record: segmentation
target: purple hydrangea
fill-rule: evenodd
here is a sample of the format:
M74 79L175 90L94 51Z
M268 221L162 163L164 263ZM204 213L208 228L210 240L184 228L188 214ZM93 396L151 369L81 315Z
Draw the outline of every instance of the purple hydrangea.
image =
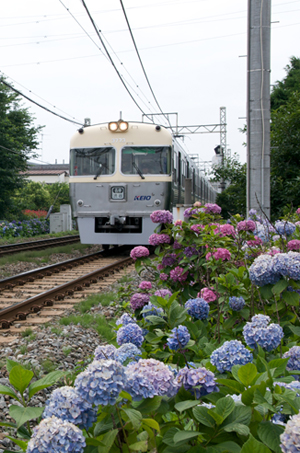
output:
M175 282L182 282L186 280L188 276L188 271L184 272L184 269L179 266L175 267L177 268L171 270L170 273L170 278Z
M222 209L221 207L216 204L208 203L206 203L204 208L203 209L204 212L208 214L220 214Z
M46 402L45 409L43 413L43 418L48 418L54 416L68 422L78 425L81 429L85 428L86 429L90 428L97 419L97 409L89 403L79 394L75 388L66 386L55 389L52 393L50 397Z
M154 359L142 359L135 363L130 363L126 368L127 385L125 389L132 397L135 402L144 398L151 398L155 396L163 396L172 397L178 392L178 385L174 379L174 375L170 369L163 363Z
M245 301L243 297L238 297L232 296L234 297L229 297L229 307L234 311L239 311L243 309L245 305Z
M190 335L188 330L185 326L179 325L178 328L176 326L172 331L172 335L168 338L167 343L168 347L172 350L175 350L182 349L186 346L190 339Z
M280 278L280 274L278 274L274 268L273 257L269 255L259 255L254 261L249 270L249 277L252 282L259 286L263 286L267 284L275 284Z
M148 303L150 299L150 295L146 293L136 293L132 295L130 300L131 308L134 310L141 308Z
M166 234L162 233L160 234L154 233L152 234L151 234L148 240L149 244L153 246L155 246L163 244L170 244L171 240L170 236Z
M142 315L146 322L150 322L150 321L146 319L150 316L155 316L162 317L164 313L163 309L158 307L157 307L150 302L148 304L144 306L141 312Z
M184 248L184 252L185 256L190 257L195 256L199 254L198 250L194 247L189 247L191 246Z
M121 347L115 350L114 359L123 364L128 358L132 359L137 360L139 359L142 353L141 351L135 344L131 343L123 343Z
M296 226L292 223L288 221L281 221L279 220L275 222L275 228L278 233L278 234L288 236L293 234L296 228Z
M163 224L168 223L172 223L173 221L173 216L171 212L166 210L156 210L158 211L153 211L150 215L150 217L153 223L159 223Z
M136 319L131 317L128 313L124 313L116 322L116 325L122 325L124 326L131 323L136 323Z
M125 343L132 343L136 345L137 347L141 347L142 344L144 340L142 332L142 330L138 325L134 323L130 323L120 328L117 333L117 342L120 346L121 345Z
M196 319L204 320L208 317L209 309L209 305L207 301L206 301L202 298L197 298L193 299L189 299L185 304L185 308L186 308L189 315Z
M216 234L217 234L222 237L228 236L232 236L235 237L235 230L233 226L229 224L220 224L222 225L218 225L217 228L213 230L215 235Z
M212 256L217 260L221 259L222 261L226 260L230 260L231 256L231 254L228 249L224 248L217 248L215 251L207 253L206 258L206 260L210 259Z
M126 382L125 369L117 360L102 360L94 361L81 373L77 376L74 385L76 389L86 401L96 406L100 405L111 405L115 404L120 392L124 387Z
M162 264L164 267L167 266L173 266L177 261L177 255L175 253L171 253L166 255L162 258Z
M292 240L287 243L287 246L288 250L293 251L299 251L300 249L300 240L294 239L296 240Z
M219 390L215 381L215 377L214 373L210 371L203 367L193 369L185 367L179 371L176 377L177 385L183 385L185 390L189 391L198 399L210 393L214 392L218 392Z
M200 292L199 292L197 296L202 298L208 302L212 302L216 300L217 298L217 296L213 291L208 288L202 288Z
M115 346L111 345L101 345L97 347L94 353L95 359L95 360L108 359L114 359L114 355L116 348Z
M237 227L237 231L252 231L252 232L256 230L256 223L252 220L248 220L244 221L238 222Z
M169 289L165 289L161 288L163 289L159 289L155 291L154 295L156 296L163 297L163 298L172 296L172 293Z
M222 373L226 371L230 371L234 365L244 365L253 361L253 356L251 352L247 350L241 342L237 340L233 340L231 341L227 341L219 348L214 351L211 355L210 361L218 370L218 371Z
M78 427L73 424L53 416L51 418L47 418L41 421L41 423L33 428L33 434L27 445L26 453L83 453L86 443L82 432Z
M139 284L139 288L143 290L150 290L152 287L152 283L149 281L143 281Z
M164 273L161 273L159 277L161 279L159 280L166 281L167 281L169 277L168 274Z
M184 215L183 213L185 219L186 218L191 217L191 216L199 213L202 212L201 209L200 209L196 207L196 208L191 207L186 209L185 208Z
M287 370L300 370L300 346L293 346L293 347L283 354L283 358L289 358L289 360L287 364Z
M267 351L270 351L277 348L280 342L284 335L283 330L281 326L277 324L268 324L271 319L267 316L261 315L259 322L256 316L252 317L252 322L247 322L244 327L243 332L244 338L248 346L254 349L258 345Z
M300 450L300 412L290 418L287 423L285 430L280 436L280 442L281 440L280 446L283 453L298 453Z
M137 260L136 259L149 256L149 251L146 247L142 246L137 246L131 250L130 255L133 260Z

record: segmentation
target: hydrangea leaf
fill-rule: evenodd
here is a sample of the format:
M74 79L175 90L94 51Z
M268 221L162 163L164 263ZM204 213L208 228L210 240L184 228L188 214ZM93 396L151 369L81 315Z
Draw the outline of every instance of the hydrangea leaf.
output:
M129 445L130 450L142 452L147 452L148 450L148 442L146 441L140 441L133 444Z
M242 453L271 453L271 450L266 446L260 442L258 441L250 434L250 436L248 440L243 446L241 452Z
M225 420L233 411L235 407L235 404L232 398L228 397L226 397L218 400L216 404L216 408L213 410L217 413Z
M35 382L30 385L28 390L29 392L29 399L36 393L41 390L45 388L49 387L55 384L64 374L64 372L60 371L57 370L49 373L43 378Z
M17 427L18 428L25 423L30 420L35 419L41 416L44 410L44 407L23 407L12 405L11 405L9 409L9 413L12 418L16 421Z
M288 285L288 281L284 280L285 279L280 279L272 288L272 292L274 295L278 295L284 291L287 287Z
M173 439L175 444L176 444L179 442L186 441L194 438L203 433L196 431L189 431L181 430L183 431L179 431L174 435Z
M102 444L106 445L103 447L104 446L99 447L98 452L100 449L101 453L108 453L110 450L113 444L118 433L118 429L114 429L106 433L102 439L101 440Z
M247 363L247 364L240 367L238 371L238 376L240 381L247 387L252 383L257 375L257 369L255 365L251 363Z
M194 407L193 412L194 416L198 422L210 428L216 427L215 426L215 421L208 411L208 408L199 406L195 408Z
M16 439L10 436L5 436L8 438L21 448L24 451L26 451L27 447L27 442L25 442L19 439Z
M275 424L269 421L265 421L267 422L261 422L258 427L257 432L258 435L260 439L264 444L277 453L281 453L281 449L279 445L280 443L280 435L284 431L284 427L278 424Z
M19 401L19 399L18 397L11 388L8 387L1 384L0 385L0 394L2 394L10 396L10 397L15 399Z
M26 389L30 382L34 374L32 371L24 369L22 366L18 365L18 366L13 367L9 375L9 380L12 385L16 389L23 395L24 390Z
M132 409L122 408L122 411L125 412L125 413L132 424L134 430L135 429L139 429L140 426L142 421L142 414L138 411L134 409Z
M250 433L250 429L246 425L238 423L232 423L223 428L227 432L235 432L243 436L248 436Z
M20 365L21 367L21 364L15 361L11 360L7 358L6 360L6 364L7 372L10 373L13 367Z
M294 307L299 307L299 294L295 292L290 291L286 291L282 293L282 297L285 302L289 305L296 306Z
M148 418L144 418L143 420L142 418L142 424L150 427L154 429L159 432L160 431L160 427L158 423L158 422L153 419Z
M155 396L152 398L147 398L142 400L142 402L138 401L139 402L133 402L133 407L137 408L142 414L149 414L154 412L160 407L162 399L163 398L159 396Z
M236 381L229 379L224 379L221 378L217 379L217 382L227 387L236 392L241 393L245 390L244 386L240 383Z

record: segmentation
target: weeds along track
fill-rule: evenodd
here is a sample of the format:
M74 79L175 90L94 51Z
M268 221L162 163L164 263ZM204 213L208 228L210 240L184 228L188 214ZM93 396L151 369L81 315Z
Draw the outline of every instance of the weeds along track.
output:
M95 253L21 274L0 281L0 343L9 343L28 328L34 330L35 326L49 322L54 318L63 316L64 312L90 295L97 294L106 287L111 285L125 274L134 270L133 260L129 257L119 257L125 248L120 247L120 251L115 249Z
M65 236L57 238L44 239L35 241L32 241L14 244L5 245L0 247L0 257L20 252L44 249L50 247L54 247L63 246L80 242L80 238L79 235L71 235L69 236Z

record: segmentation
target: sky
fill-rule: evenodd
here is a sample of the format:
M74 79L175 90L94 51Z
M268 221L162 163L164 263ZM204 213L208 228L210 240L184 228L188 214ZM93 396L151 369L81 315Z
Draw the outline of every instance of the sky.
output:
M2 5L0 18L1 74L11 84L25 95L53 112L48 112L22 97L21 105L33 116L35 126L44 126L39 136L38 163L68 163L70 139L86 118L90 118L92 124L119 120L121 114L124 120L141 121L143 114L169 113L171 125L188 126L220 124L220 107L226 107L227 149L237 154L242 163L246 161L245 135L239 131L246 123L247 29L247 0L121 0L85 0L92 22L81 0L11 0ZM285 68L292 56L300 57L300 0L272 0L271 57L271 84L286 77ZM214 155L214 149L220 142L219 132L184 136L184 145L190 153L199 155L200 162L210 162ZM128 28L128 20L144 70L141 65ZM154 120L165 124L163 116L159 114ZM75 124L55 115L60 115L79 124ZM94 29L93 22L101 37L102 42ZM109 52L108 56L101 42Z

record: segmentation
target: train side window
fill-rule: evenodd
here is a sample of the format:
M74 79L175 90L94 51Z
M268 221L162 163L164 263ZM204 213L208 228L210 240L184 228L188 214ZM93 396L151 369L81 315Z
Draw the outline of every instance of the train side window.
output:
M169 146L126 146L122 148L121 155L121 172L125 174L138 174L139 170L143 175L151 174L155 174L159 175L164 174L170 174L171 162L171 150Z
M176 152L174 152L173 157L173 181L176 186L177 184L177 167L178 157Z
M110 175L114 173L115 169L115 149L111 147L97 148L83 148L71 149L70 158L70 172L71 176L75 176L96 175L100 176L103 175Z

